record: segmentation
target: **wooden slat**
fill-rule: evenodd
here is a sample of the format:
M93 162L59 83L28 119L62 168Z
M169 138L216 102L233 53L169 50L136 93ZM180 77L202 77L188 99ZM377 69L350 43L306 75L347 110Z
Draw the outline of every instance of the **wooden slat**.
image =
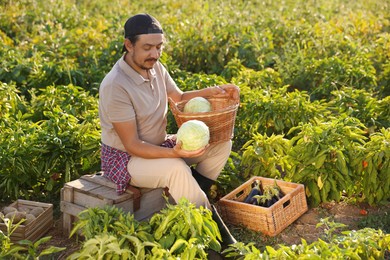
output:
M144 220L150 218L154 213L159 211L163 208L165 207L165 200L163 197L164 189L158 188L160 189L154 189L147 192L143 194L142 195L140 203L142 205L139 210L135 211L134 214L135 219L140 220Z
M80 178L81 179L79 179L66 183L65 186L68 186L73 188L82 190L85 192L93 191L95 189L101 186L100 184L96 183Z
M60 205L61 209L62 212L67 214L69 215L76 216L82 211L86 210L88 208L78 205L65 201L61 201Z
M92 182L96 184L98 184L109 187L113 189L117 188L116 187L116 185L105 177L102 177L104 176L97 174L93 174L95 175L84 175L79 178L85 180Z
M105 177L97 175L85 175L80 177L81 181L85 186L87 182L92 187L97 187L93 189L85 189L84 187L74 186L70 183L74 188L80 189L81 192L83 192L100 197L102 199L106 198L113 199L114 203L118 203L133 198L134 192L128 191L120 195L117 194L116 189L116 185ZM78 183L75 184L78 185Z
M20 206L26 206L31 208L40 207L44 208L48 208L52 207L52 204L45 203L39 202L31 201L20 199L19 199L13 203L19 207Z
M96 174L90 175L84 175L79 178L82 179L86 180L109 187L115 190L116 188L116 184L115 184L111 181L105 177L100 173ZM133 194L135 193L131 191L133 190L126 190L125 193L129 194ZM146 192L151 189L143 189L137 188L135 189L143 190Z
M33 241L35 241L42 237L43 235L49 231L49 230L53 225L53 213L52 211L50 212L46 212L49 214L44 214L40 221L40 223L34 226L35 228L28 230L25 234L26 239Z
M105 205L112 205L114 204L112 200L108 199L105 200L100 198L97 196L91 194L87 194L79 190L74 190L73 199L73 203L79 205L87 207L102 207Z
M93 190L93 193L90 192L91 195L97 197L102 200L107 199L113 201L113 204L115 204L119 203L123 201L127 201L132 199L134 197L130 194L126 194L126 193L122 195L117 195L117 194L116 190L106 186L101 186Z
M141 193L140 189L137 188L132 186L128 187L124 193L120 195L119 196L116 192L116 184L109 180L100 173L97 173L99 174L81 176L81 179L86 180L99 184L103 187L108 187L112 189L112 193L108 194L104 197L106 197L110 196L111 199L113 199L115 204L118 203L131 199L133 199L133 204L132 208L136 210L138 210L140 206L140 201Z
M74 221L74 217L72 215L65 213L63 215L63 231L69 234L71 230L73 221ZM63 189L63 201L70 202L68 203L73 203L73 187L70 185L65 185Z
M37 229L28 236L25 238L27 239L34 242L41 238L44 235L52 228L54 223L53 219L49 220L51 221L45 222L45 223L41 225L39 229Z

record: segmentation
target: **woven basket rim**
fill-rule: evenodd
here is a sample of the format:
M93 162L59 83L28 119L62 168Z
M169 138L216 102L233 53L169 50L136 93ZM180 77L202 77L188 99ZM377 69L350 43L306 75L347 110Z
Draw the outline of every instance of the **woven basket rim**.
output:
M258 176L252 176L252 177L230 192L221 198L220 200L228 201L232 202L232 201L236 202L237 201L231 199L237 194L241 192L246 189L251 189L251 185L254 181L258 180L268 182L272 182L276 180L277 184L283 189L287 188L291 189L291 192L299 190L302 186L304 189L304 185L299 183L289 182L281 179L277 179ZM241 202L237 202L238 203L243 203Z
M209 112L189 113L182 112L178 107L178 105L184 104L190 100L183 100L179 102L174 102L170 97L169 99L169 103L171 108L174 113L181 116L196 117L202 117L213 116L228 113L235 110L239 107L239 102L234 102L233 104L226 107L222 109L214 110ZM209 100L214 101L223 100L227 100L231 101L234 99L218 98L206 98Z

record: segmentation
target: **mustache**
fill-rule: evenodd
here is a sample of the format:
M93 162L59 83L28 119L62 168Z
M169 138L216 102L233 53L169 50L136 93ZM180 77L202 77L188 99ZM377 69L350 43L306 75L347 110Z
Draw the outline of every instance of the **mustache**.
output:
M144 60L147 61L152 61L157 62L159 60L157 59L151 58L149 59Z

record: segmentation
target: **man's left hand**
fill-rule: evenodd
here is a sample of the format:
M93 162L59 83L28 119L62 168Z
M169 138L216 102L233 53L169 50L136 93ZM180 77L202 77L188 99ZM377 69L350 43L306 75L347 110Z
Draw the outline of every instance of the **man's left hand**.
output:
M239 87L233 84L223 84L225 85L217 86L215 87L217 91L216 92L213 96L216 97L223 97L225 98L230 97L236 101L237 102L239 102L240 98L240 91Z

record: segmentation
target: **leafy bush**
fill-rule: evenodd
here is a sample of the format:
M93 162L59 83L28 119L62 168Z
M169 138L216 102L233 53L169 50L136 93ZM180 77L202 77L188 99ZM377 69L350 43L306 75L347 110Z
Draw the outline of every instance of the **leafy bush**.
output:
M351 87L344 87L339 90L332 91L330 99L332 99L328 103L329 108L336 114L345 114L351 117L354 117L358 119L368 128L372 129L371 132L373 132L380 128L389 126L389 120L385 118L388 114L390 109L386 108L386 99L379 99L372 97L369 91L362 89L358 89Z
M242 157L241 163L244 170L243 175L244 179L248 179L253 176L259 176L273 178L284 178L284 169L289 167L286 156L291 148L289 140L284 138L282 135L272 135L269 137L265 135L257 134L243 146L244 151Z
M0 229L0 259L38 259L41 257L57 253L66 249L67 248L63 248L52 246L50 246L45 249L41 249L41 246L50 241L51 237L49 236L41 238L34 242L29 240L19 240L16 244L11 241L11 236L15 231L22 223L13 224L11 220L0 216L0 223L4 222L7 231L5 235Z
M353 117L361 122L370 134L390 127L389 84L389 18L387 14L389 3L372 0L351 2L347 5L342 1L308 3L301 1L284 1L282 6L279 2L263 1L226 2L222 0L187 2L173 0L169 2L170 10L166 9L167 3L163 1L148 2L133 1L123 8L123 2L54 1L49 5L44 1L24 0L1 2L0 40L1 128L0 162L4 164L0 174L0 192L6 198L27 197L49 191L58 192L65 181L99 168L99 134L96 104L99 84L104 76L122 54L123 23L129 16L146 10L157 17L163 26L167 41L161 61L165 64L180 88L190 90L232 81L241 87L241 102L235 126L232 158L220 178L224 191L228 191L228 180L234 188L243 173L240 164L242 147L256 135L281 135L291 141L298 133L290 130L301 125L317 125L316 121L329 122L336 118ZM170 133L177 132L177 127L170 113L168 127ZM246 170L254 167L245 162ZM226 173L232 169L234 173L231 177Z
M286 245L280 245L276 248L268 246L262 251L255 247L253 243L244 244L240 242L231 246L223 252L229 257L234 257L234 259L323 259L386 259L390 248L390 235L385 233L381 230L377 230L369 228L365 228L357 231L344 231L340 234L333 234L336 230L344 226L330 221L327 219L322 219L318 226L326 225L325 233L327 234L325 240L319 239L308 245L306 240L302 239L301 244L288 246Z
M114 255L124 257L128 259L169 259L173 258L198 259L208 259L208 249L212 248L219 251L217 240L218 229L215 223L211 218L210 211L201 208L197 210L194 205L183 199L176 206L170 205L161 212L155 215L147 222L139 222L135 220L133 215L108 206L103 209L91 208L79 213L79 219L73 229L71 235L79 231L86 236L86 240L82 243L82 247L79 251L72 254L68 259L108 258ZM385 255L390 249L390 235L386 234L380 230L366 228L356 231L337 232L346 225L333 222L328 219L322 219L316 227L325 226L324 237L310 244L308 244L303 238L301 244L288 246L284 245L279 245L275 248L268 246L262 251L254 246L254 243L245 244L241 242L231 245L221 253L225 256L237 259L300 259L304 258L317 259L331 258L340 259L348 257L355 259L385 259Z
M99 84L104 76L121 56L123 37L123 22L131 15L147 10L159 19L164 28L167 44L161 59L181 89L190 90L231 82L241 87L241 102L234 131L233 151L217 182L219 197L238 186L251 175L276 177L305 184L307 197L312 205L331 200L339 200L345 194L371 204L378 204L389 199L389 139L390 115L389 2L375 0L339 1L283 1L282 5L277 1L168 1L132 1L125 4L121 1L60 1L23 0L19 1L0 1L0 128L0 199L5 200L20 198L33 198L58 201L59 193L65 182L99 169L100 134L97 110L97 96ZM210 238L192 236L194 228L181 213L180 221L169 223L164 243L150 236L151 225L136 224L131 217L116 217L115 213L105 214L99 211L93 217L105 216L107 222L97 220L82 251L97 254L100 244L119 255L141 257L149 253L159 259L172 257L173 253L182 257L204 256L204 244L211 243ZM325 242L321 240L309 245L304 240L301 245L276 249L268 248L263 252L250 245L237 245L236 251L247 259L276 258L281 256L292 259L316 255L325 258L341 256L383 258L383 252L389 248L389 237L371 228L348 233ZM176 224L181 224L189 237L176 239L171 252L166 249L173 237L168 234ZM117 226L121 234L105 233L98 228L107 224ZM178 130L171 113L167 131L173 133ZM163 215L154 219L153 229L162 223Z
M364 200L371 204L378 204L383 201L387 201L390 197L390 129L381 129L381 132L374 133L370 136L370 140L364 146L364 150L360 150L361 152L357 154L355 158L351 161L351 165L355 166L361 178L357 183Z
M358 228L361 229L368 227L369 228L375 229L379 229L388 234L390 233L390 214L378 214L372 213L374 214L369 214L359 220L358 224Z
M107 258L114 255L123 257L127 259L172 259L177 257L187 259L207 259L207 255L206 250L210 248L219 252L221 248L219 241L221 238L217 224L212 220L211 211L202 207L198 208L187 200L183 198L175 205L168 204L161 212L156 214L147 222L140 222L134 219L134 215L129 213L125 213L120 209L111 206L107 206L102 209L96 208L90 208L78 214L79 218L71 232L71 236L80 231L86 238L80 251L72 254L69 259Z
M351 164L351 161L355 159L355 151L360 150L367 140L365 129L361 122L355 118L342 118L340 117L328 122L308 123L292 128L289 133L297 131L295 135L291 140L292 149L288 152L288 160L291 166L287 171L287 179L293 182L301 183L305 184L306 190L306 194L312 206L317 206L320 202L333 201L331 200L339 201L341 197L341 193L345 192L350 196L356 192L355 182L360 179L358 172Z
M296 127L301 123L307 123L317 119L324 118L329 112L324 105L319 102L311 102L308 93L296 91L289 91L287 85L282 88L269 88L261 89L259 88L251 90L244 89L240 107L238 113L238 118L235 124L237 136L240 136L240 143L251 138L250 134L256 133L279 134L287 134L292 127Z
M65 183L82 174L87 173L99 167L100 138L97 111L97 100L80 88L70 86L46 87L38 97L32 90L31 102L27 102L12 89L12 85L1 84L1 107L5 108L2 113L0 133L2 141L0 145L0 160L2 167L0 178L0 183L2 198L7 199L25 198L55 195L59 195L59 191ZM48 191L54 191L54 193L45 193Z

